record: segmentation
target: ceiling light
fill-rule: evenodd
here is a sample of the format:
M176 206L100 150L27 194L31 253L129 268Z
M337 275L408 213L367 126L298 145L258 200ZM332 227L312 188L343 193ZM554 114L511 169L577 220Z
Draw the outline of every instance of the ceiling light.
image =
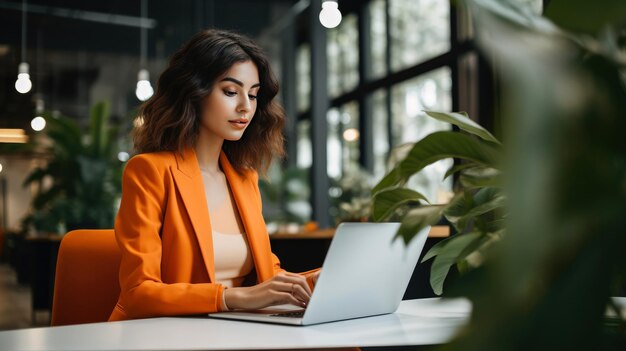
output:
M39 116L34 118L31 121L31 128L36 131L40 131L44 129L46 125L46 121L43 117Z
M154 92L149 80L149 72L145 69L141 69L138 74L138 80L136 88L136 95L139 100L144 101L148 100L152 96Z
M44 101L41 95L37 94L36 103L36 117L31 120L31 128L36 131L40 131L44 129L46 125L46 121L44 117L41 115L43 115L44 107Z
M342 19L342 15L338 8L338 1L333 1L325 0L322 4L322 10L320 11L319 18L320 22L324 27L329 28L333 28L337 27L340 23Z
M24 94L30 91L32 87L32 83L30 79L29 70L29 66L27 62L23 62L19 64L18 72L18 76L15 84L15 88L19 93Z
M19 65L18 70L18 75L17 79L15 83L15 88L19 93L24 94L29 92L32 87L32 83L30 79L29 70L29 65L25 62L26 52L26 0L22 0L22 20L21 57L22 61Z
M149 78L149 73L147 69L141 68L138 74L138 80L135 93L137 97L140 101L146 101L155 93L150 83ZM147 47L147 30L145 27L141 27L140 32L140 67L146 67ZM147 0L141 0L141 19L144 20L147 14Z

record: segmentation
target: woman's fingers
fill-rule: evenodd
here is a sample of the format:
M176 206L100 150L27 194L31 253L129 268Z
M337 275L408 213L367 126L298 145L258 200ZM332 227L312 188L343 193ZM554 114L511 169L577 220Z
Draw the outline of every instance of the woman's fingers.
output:
M273 288L276 292L281 293L285 293L290 295L294 297L299 301L306 303L310 300L310 293L305 289L296 281L278 281L274 283Z
M299 274L292 273L288 272L284 272L279 275L283 278L288 282L290 282L298 284L306 293L306 295L311 296L312 292L307 282L305 277Z
M242 287L227 289L225 293L226 304L231 308L236 309L256 309L281 304L290 304L302 307L306 307L311 298L311 291L305 277L297 274L286 272L282 272L269 280L257 285L250 287Z

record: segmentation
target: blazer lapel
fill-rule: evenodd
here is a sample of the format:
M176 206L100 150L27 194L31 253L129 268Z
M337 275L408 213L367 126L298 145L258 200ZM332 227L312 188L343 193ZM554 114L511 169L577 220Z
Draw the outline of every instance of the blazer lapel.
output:
M257 275L258 282L265 281L273 276L273 270L271 256L271 250L264 220L262 216L262 209L258 206L255 197L259 196L256 190L257 184L252 184L257 178L248 177L244 177L235 171L223 151L220 156L220 164L229 184L231 190L244 227L253 257Z
M193 149L189 148L184 151L182 156L176 152L177 169L172 169L174 180L179 191L195 232L208 274L210 278L211 282L215 282L214 247L213 249L212 232L208 207L202 179L197 159Z

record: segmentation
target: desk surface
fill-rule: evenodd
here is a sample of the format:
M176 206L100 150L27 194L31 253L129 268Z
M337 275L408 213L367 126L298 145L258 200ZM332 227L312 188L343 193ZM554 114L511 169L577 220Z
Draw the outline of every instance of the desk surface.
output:
M300 232L291 234L287 233L276 233L269 236L271 240L281 239L279 240L290 239L330 239L334 236L335 228L329 228L306 232ZM429 237L434 238L446 238L450 236L450 226L432 226L429 233Z
M222 350L248 349L326 348L330 347L424 345L440 344L449 341L458 329L468 321L471 308L470 302L462 299L446 300L436 298L403 301L396 313L379 316L301 327L200 318L160 318L56 327L36 328L0 332L0 349L5 350Z

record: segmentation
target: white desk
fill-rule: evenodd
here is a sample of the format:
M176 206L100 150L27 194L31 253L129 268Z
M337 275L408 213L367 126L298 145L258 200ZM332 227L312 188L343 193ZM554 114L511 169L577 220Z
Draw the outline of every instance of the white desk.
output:
M417 299L402 302L397 312L393 314L301 327L200 318L160 318L56 327L36 328L0 332L0 350L215 350L256 349L316 348L363 346L429 345L445 343L450 340L458 329L468 321L472 305L466 300Z

